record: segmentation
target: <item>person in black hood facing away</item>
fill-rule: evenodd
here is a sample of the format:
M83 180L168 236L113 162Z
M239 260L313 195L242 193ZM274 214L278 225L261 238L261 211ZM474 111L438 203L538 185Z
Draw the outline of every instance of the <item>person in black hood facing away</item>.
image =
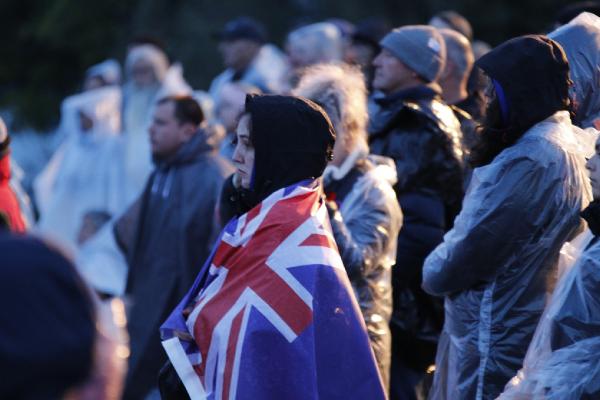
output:
M521 366L528 346L543 310L546 297L555 276L559 253L563 243L574 235L580 226L579 213L587 200L585 158L569 115L569 66L564 52L558 43L540 34L513 38L494 49L475 63L489 76L492 100L489 105L487 119L480 133L480 140L471 154L475 169L460 212L443 241L427 258L423 268L423 287L430 295L445 296L445 324L438 346L434 381L431 399L495 399Z
M225 223L234 216L244 214L276 190L306 179L320 177L332 155L335 135L331 122L321 107L309 100L297 97L285 96L247 95L245 111L239 122L237 141L241 141L233 155L233 162L237 170L224 184L220 204L221 223ZM260 135L252 134L260 131Z

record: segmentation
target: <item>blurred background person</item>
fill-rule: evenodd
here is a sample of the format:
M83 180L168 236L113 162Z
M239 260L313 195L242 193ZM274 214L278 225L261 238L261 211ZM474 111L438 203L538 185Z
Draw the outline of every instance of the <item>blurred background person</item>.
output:
M126 206L126 195L127 189L124 177L123 143L119 135L120 130L119 109L121 102L121 91L116 87L103 87L72 96L64 102L65 118L73 118L71 122L64 124L72 127L73 131L68 133L65 141L53 156L43 172L36 178L34 189L40 217L37 227L40 231L50 235L69 247L72 252L76 249L77 234L85 212L92 209L102 210L110 214L118 212Z
M303 26L292 31L288 34L285 48L288 58L290 66L288 78L288 84L291 89L295 86L303 69L309 66L320 63L334 63L343 61L343 41L342 34L335 24L328 22L321 22Z
M473 40L473 30L471 24L464 16L453 10L447 10L436 13L429 21L428 25L432 26L439 29L451 29L463 35L469 42Z
M282 52L273 45L267 43L267 32L263 25L251 17L239 17L226 23L222 30L215 35L219 42L219 51L223 59L223 63L226 69L212 80L209 91L215 103L219 102L223 86L229 82L241 82L258 88L265 93L278 93L282 91L282 86L287 66Z
M385 20L377 18L368 18L357 23L351 37L349 48L346 56L345 61L349 63L360 67L364 75L367 87L368 93L372 94L372 81L374 77L374 71L373 60L381 50L379 42L391 29Z
M470 150L474 144L476 139L476 130L477 124L469 113L463 107L463 103L468 99L468 82L474 63L474 57L470 42L468 41L466 37L454 30L448 29L438 29L444 40L446 48L446 62L439 79L439 84L442 90L442 98L451 108L460 123L461 127L465 157L467 157Z
M139 195L148 176L152 170L150 144L148 140L147 131L156 102L163 97L173 95L188 95L192 93L192 89L184 79L182 66L178 63L170 63L166 53L159 47L146 41L133 42L128 51L125 66L127 80L123 86L122 127L125 144L125 174L127 181L127 199L130 203Z
M222 124L225 130L225 137L222 141L218 152L226 159L231 160L235 147L236 128L244 108L245 100L247 94L261 94L260 89L240 81L225 83L222 88L220 97L216 106L216 118L219 123Z
M140 400L153 393L157 393L157 378L159 370L166 360L160 341L158 328L192 284L201 262L205 259L220 227L215 226L214 214L223 181L232 171L230 164L215 153L215 149L207 142L202 125L203 115L199 105L191 96L161 98L156 107L149 133L155 169L151 175L141 196L115 224L115 235L129 266L125 294L132 305L128 313L131 354L124 398Z
M306 69L294 91L295 95L307 98L321 105L330 118L337 134L333 152L333 159L323 173L324 190L329 200L327 204L335 240L364 318L372 348L374 352L386 391L389 389L389 374L391 354L391 337L389 325L392 309L391 269L396 260L396 243L402 220L402 215L392 186L396 183L396 171L392 159L368 155L367 132L366 88L362 74L359 69L346 66L330 65L317 65Z
M573 84L570 89L570 94L574 114L573 123L584 129L589 128L600 129L600 75L597 67L600 63L600 17L590 13L583 13L572 21L550 33L549 37L557 41L563 48L569 62L570 74ZM593 141L587 147L593 151Z

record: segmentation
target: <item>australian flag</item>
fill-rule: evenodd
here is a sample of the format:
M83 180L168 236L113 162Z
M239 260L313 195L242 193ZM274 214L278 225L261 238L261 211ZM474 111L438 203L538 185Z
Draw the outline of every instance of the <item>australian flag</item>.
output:
M369 343L366 329L331 232L326 208L317 182L306 181L275 192L250 211L227 224L213 252L188 294L161 327L163 345L191 399L384 399L385 395Z

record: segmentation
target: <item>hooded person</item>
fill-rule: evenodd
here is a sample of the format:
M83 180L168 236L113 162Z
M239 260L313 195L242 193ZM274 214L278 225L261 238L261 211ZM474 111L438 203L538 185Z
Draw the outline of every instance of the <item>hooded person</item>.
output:
M120 90L116 87L104 87L76 95L65 100L63 109L65 118L73 121L64 121L64 126L70 126L74 130L68 133L65 141L55 153L44 170L34 182L34 191L40 214L37 229L56 238L74 250L76 246L77 234L84 215L88 210L102 210L110 214L117 212L126 206L125 183L123 176L122 139L118 137L119 125Z
M0 397L7 399L115 399L120 397L128 349L121 329L124 323L121 303L116 301L107 306L101 303L85 285L78 275L72 262L52 246L33 237L12 235L0 235L0 253L2 257L2 265L0 269L0 295L4 306L0 318L2 325L0 340Z
M226 190L222 198L234 215L222 232L220 239L188 294L162 326L163 345L180 380L179 389L193 398L235 398L239 395L250 398L385 398L384 392L362 318L335 245L318 179L331 157L335 136L331 122L323 110L313 102L298 97L249 95L237 133L237 145L233 158L237 171L235 177L229 180L229 190L245 189L245 196L238 196ZM174 386L163 386L162 398L178 398ZM169 379L168 368L163 371L161 383L174 382Z
M178 95L190 95L193 91L183 78L182 66L178 63L170 64L167 56L163 50L153 44L145 43L134 46L129 50L125 64L125 69L127 81L123 87L122 128L125 142L125 171L127 179L127 198L129 202L133 201L140 193L145 182L152 170L152 163L150 145L147 135L156 102L164 97Z
M579 213L589 200L590 195L585 176L585 158L569 118L569 66L563 50L557 42L540 35L528 35L507 41L480 59L477 64L490 78L494 95L488 108L487 118L471 156L476 169L464 200L462 209L444 240L426 259L423 274L423 288L432 295L445 296L445 325L438 347L432 399L495 399L521 366L527 348L543 310L545 298L554 273L560 248L579 228Z
M600 130L600 75L597 67L600 63L600 17L590 13L583 13L567 24L550 33L549 37L556 41L562 46L569 61L571 76L574 83L571 89L571 96L573 103L574 118L573 123L583 129L591 127Z

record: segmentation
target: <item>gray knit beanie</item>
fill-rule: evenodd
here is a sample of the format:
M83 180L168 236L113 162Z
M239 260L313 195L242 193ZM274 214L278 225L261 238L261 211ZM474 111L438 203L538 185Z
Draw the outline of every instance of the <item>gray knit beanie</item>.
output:
M403 63L423 78L430 82L435 81L438 76L444 68L446 56L445 44L443 38L435 28L425 25L408 25L393 30L389 33L381 40L380 45L389 51Z

